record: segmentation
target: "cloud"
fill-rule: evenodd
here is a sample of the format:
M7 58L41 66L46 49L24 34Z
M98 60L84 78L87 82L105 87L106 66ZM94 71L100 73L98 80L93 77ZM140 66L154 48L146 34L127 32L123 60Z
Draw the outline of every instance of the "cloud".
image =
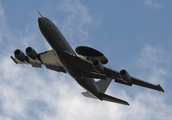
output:
M4 16L4 11L1 4L0 5L0 17Z
M5 20L5 15L4 10L1 4L0 5L0 26L1 24L0 33L0 45L1 47L3 40L2 42L3 38L4 35L3 35L6 31L6 24L4 24Z
M138 61L136 65L137 68L141 68L142 70L142 74L147 74L146 79L150 79L151 82L159 82L164 83L161 81L164 81L163 78L168 75L168 71L171 69L169 68L170 60L171 59L168 55L168 53L159 46L157 46L145 45L145 46L141 52L140 53L138 57Z
M143 79L148 81L149 82L157 84L159 83L164 89L166 93L160 94L155 91L148 91L142 88L141 89L145 90L144 93L142 91L138 90L136 93L134 102L132 101L135 105L134 106L136 107L141 106L138 108L143 108L142 111L138 111L143 115L138 115L143 117L141 117L141 118L158 119L164 119L162 118L170 119L172 116L169 111L171 111L172 109L172 105L165 102L171 99L169 96L169 89L167 88L167 84L169 84L168 77L169 79L169 74L171 62L171 56L169 56L169 52L164 50L161 46L154 46L146 44L144 47L140 52L137 57L136 62L134 66L136 69L135 73L140 77L138 78L143 78ZM142 102L140 104L136 103L138 102ZM137 87L136 90L137 91Z
M88 34L86 29L86 25L87 27L90 23L91 25L92 19L93 18L91 18L87 8L77 1L66 0L66 1L61 4L60 7L61 8L63 12L65 12L68 17L67 18L67 22L66 20L64 24L68 24L66 25L65 26L69 28L73 29L75 29L70 31L75 31L79 32L84 35L87 35ZM73 34L72 32L71 34Z
M144 0L145 5L146 5L154 9L164 8L164 5L158 3L154 0Z
M66 0L60 4L58 9L59 11L59 12L63 13L64 19L65 17L64 21L61 22L61 24L59 24L59 27L63 29L61 29L62 32L68 40L72 41L73 44L80 42L88 43L88 36L89 32L88 31L89 27L94 26L96 24L93 19L90 12L89 12L88 8L83 5L80 1L76 0L72 1L73 0ZM75 42L77 41L75 40L81 40L79 41Z

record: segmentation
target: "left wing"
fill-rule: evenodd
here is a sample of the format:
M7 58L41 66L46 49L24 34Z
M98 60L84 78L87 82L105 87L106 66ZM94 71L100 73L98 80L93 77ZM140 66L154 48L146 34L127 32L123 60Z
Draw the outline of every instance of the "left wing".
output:
M126 85L131 86L132 86L132 84L144 87L156 90L163 92L164 92L163 88L158 84L158 85L153 84L139 79L137 78L131 77L131 81L133 82L130 83L124 82L124 80L120 78L116 78L115 81L115 82Z
M132 81L134 81L132 83L139 86L145 87L156 90L163 92L164 92L163 88L158 84L159 85L156 85L146 82L142 80L140 80L136 78L132 77Z
M46 68L60 72L62 72L66 73L66 71L62 65L62 64L59 58L54 51L55 50L51 50L47 51L37 54L33 48L29 47L26 50L27 57L22 51L21 52L18 48L14 53L15 57L11 56L11 57L16 64L29 64L33 66L31 67L35 67L40 68L42 67L42 65L46 66Z

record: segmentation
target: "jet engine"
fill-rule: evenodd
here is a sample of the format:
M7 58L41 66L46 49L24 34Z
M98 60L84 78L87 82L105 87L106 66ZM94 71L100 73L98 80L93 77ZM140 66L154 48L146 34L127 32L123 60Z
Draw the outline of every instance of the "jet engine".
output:
M123 69L123 70L120 71L120 75L123 80L128 83L131 83L131 77L127 71Z
M20 61L22 62L25 61L26 57L25 55L21 50L17 49L14 51L14 56Z
M37 58L37 54L35 50L31 47L27 47L25 51L28 57L29 56L32 60L33 58L33 60Z
M96 71L100 73L103 73L104 71L104 67L100 61L98 60L94 60L93 62L93 66Z

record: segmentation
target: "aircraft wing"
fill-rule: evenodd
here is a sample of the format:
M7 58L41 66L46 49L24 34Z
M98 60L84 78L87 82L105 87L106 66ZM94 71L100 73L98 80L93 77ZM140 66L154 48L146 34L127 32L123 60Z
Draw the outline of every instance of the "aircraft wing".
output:
M164 92L163 88L158 84L159 85L154 85L154 84L146 82L142 80L132 77L132 83L139 86L145 87L156 90L163 92Z
M58 57L54 51L55 50L50 50L48 51L47 51L37 54L35 59L33 59L27 56L23 56L25 57L24 60L21 61L16 58L16 57L11 56L11 57L16 64L29 64L33 67L41 68L43 64L46 68L57 71L58 72L62 72L66 73L66 71L63 67Z
M72 61L75 61L73 62L72 62L74 66L78 67L80 70L78 74L82 75L80 76L85 76L89 78L95 78L102 79L111 78L115 80L115 82L127 85L132 86L132 83L133 84L144 87L156 90L163 92L164 92L164 91L160 85L159 84L157 85L152 84L142 80L135 78L129 75L127 71L127 76L130 80L127 81L126 79L126 74L125 75L120 75L122 74L121 71L119 72L111 69L104 66L103 65L104 71L100 73L100 72L97 71L94 67L93 62L86 60L74 55L70 55L70 53L65 53L66 57ZM123 76L124 76L125 76L124 78Z
M124 80L120 78L116 78L115 81L115 82L126 85L132 86L132 84L144 87L156 90L163 92L164 92L163 88L158 84L158 85L153 84L139 79L137 78L131 77L131 82L129 83L125 82Z

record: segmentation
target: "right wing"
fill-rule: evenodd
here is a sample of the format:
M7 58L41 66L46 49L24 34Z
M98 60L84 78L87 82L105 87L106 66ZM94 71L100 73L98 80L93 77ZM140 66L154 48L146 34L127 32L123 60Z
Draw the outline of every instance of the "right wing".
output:
M62 65L62 64L59 58L54 51L55 50L51 50L43 52L38 54L35 52L36 53L35 57L36 55L35 59L33 59L27 56L25 56L23 52L19 50L14 51L16 52L15 55L16 57L11 56L11 57L16 64L29 64L33 66L31 67L35 67L40 68L42 67L42 65L46 66L46 68L57 71L58 72L62 72L66 73L66 71Z

